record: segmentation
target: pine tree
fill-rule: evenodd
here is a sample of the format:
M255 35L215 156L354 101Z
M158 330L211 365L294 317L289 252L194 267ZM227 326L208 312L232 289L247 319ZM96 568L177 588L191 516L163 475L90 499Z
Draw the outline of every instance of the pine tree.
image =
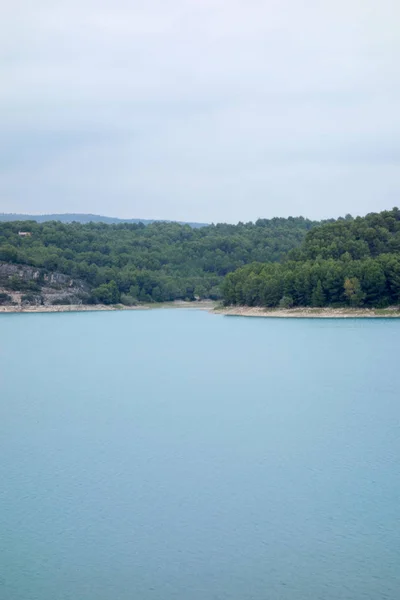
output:
M312 306L317 307L321 307L325 305L326 303L326 299L324 291L320 280L319 279L316 286L313 290L311 300Z

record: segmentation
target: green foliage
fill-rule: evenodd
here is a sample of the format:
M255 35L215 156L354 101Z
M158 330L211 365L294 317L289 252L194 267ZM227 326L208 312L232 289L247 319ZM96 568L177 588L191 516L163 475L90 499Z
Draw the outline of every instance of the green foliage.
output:
M321 307L325 305L326 303L326 299L322 284L320 279L319 278L317 284L314 288L311 295L311 305L314 307Z
M132 302L128 297L141 302L163 302L178 299L221 298L221 284L225 275L244 265L257 261L274 262L281 261L287 252L300 246L306 234L317 223L301 218L259 220L255 223L223 224L211 225L195 229L187 225L163 222L153 223L146 226L142 223L107 224L103 223L63 223L54 221L39 223L33 221L0 223L0 260L12 263L30 265L50 272L58 272L85 281L92 291L92 300L114 304L119 301ZM24 284L20 279L15 279L13 289L20 290ZM32 236L22 237L18 235L18 230L29 230Z
M138 303L137 302L136 298L128 294L121 294L121 298L120 300L123 305L128 306L134 306Z
M31 280L26 280L16 274L10 277L2 282L2 284L9 289L15 291L23 291L40 292L40 286L38 282Z
M365 293L362 290L360 282L356 276L351 278L346 278L344 282L344 294L350 305L354 307L361 305L365 297Z
M70 305L71 303L71 299L67 297L65 298L58 298L52 301L52 305Z
M283 308L285 309L290 308L293 306L294 302L292 296L286 295L284 296L283 296L279 302L279 308Z
M2 261L9 262L13 262L11 263L17 262L18 257L18 253L16 248L10 244L4 244L0 245L0 260Z
M364 217L340 219L325 224L310 231L307 235L298 256L303 259L338 259L347 257L353 260L362 260L368 258L375 258L382 254L400 252L400 212L397 207L390 211L384 211L380 213L372 213Z
M400 302L400 211L395 207L393 210L354 219L350 216L312 229L307 235L301 247L289 253L288 259L279 264L268 263L264 264L256 263L244 266L232 273L228 274L222 286L223 304L240 304L288 307L288 297L294 306L338 306L342 305L383 307Z
M0 222L0 260L10 263L29 265L48 273L58 272L85 281L90 291L90 298L83 301L131 305L137 302L165 302L181 299L194 300L200 298L222 299L225 304L245 304L253 306L374 306L383 307L400 302L400 211L396 209L353 219L352 215L320 224L301 218L259 220L255 223L220 224L194 229L187 225L162 222L145 225L141 223L106 224L102 223L20 222ZM41 281L25 281L16 274L4 283L10 289L29 292L40 292ZM18 230L29 230L31 237L18 236Z
M21 300L22 304L33 304L38 305L43 304L43 300L42 296L37 294L32 293L28 293L26 294L21 296Z
M112 304L117 304L120 300L120 294L116 282L113 280L106 284L102 284L96 288L92 290L92 294L96 301L107 305Z
M0 305L4 304L8 304L12 302L12 296L6 293L0 293Z

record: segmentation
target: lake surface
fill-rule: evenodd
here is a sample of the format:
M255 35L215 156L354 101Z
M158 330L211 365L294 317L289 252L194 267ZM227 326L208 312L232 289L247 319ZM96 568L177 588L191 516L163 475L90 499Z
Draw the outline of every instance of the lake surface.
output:
M400 320L268 319L223 317L192 310L155 310L151 311L0 315L0 599L11 600L398 600L400 592Z

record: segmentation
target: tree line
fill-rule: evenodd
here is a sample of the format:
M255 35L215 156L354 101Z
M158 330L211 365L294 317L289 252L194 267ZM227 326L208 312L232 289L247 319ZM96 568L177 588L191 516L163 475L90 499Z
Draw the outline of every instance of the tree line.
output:
M390 211L375 213L353 219L350 215L343 219L323 224L309 231L300 247L292 250L280 264L256 262L242 267L227 275L222 286L222 295L225 305L238 304L252 306L279 307L326 306L383 307L400 302L400 212L397 207Z
M238 268L256 261L274 263L282 260L287 253L299 247L307 233L319 224L302 217L291 218L260 219L254 223L224 224L211 225L196 229L189 226L176 223L158 222L147 225L130 223L113 224L95 223L84 224L76 223L20 221L0 223L0 261L31 266L41 269L43 273L59 272L85 282L90 290L86 301L94 302L134 304L138 302L163 302L178 299L221 298L221 285L225 276ZM17 289L25 284L14 277L10 284L11 289ZM20 236L20 232L26 232L32 235ZM35 285L41 286L40 278Z

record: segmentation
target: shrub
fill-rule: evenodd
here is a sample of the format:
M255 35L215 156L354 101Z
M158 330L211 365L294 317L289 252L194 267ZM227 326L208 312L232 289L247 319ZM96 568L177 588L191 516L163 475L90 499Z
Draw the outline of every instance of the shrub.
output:
M279 307L282 308L290 308L293 306L294 302L293 298L289 295L286 295L282 297L279 303Z
M8 304L12 302L12 296L6 293L0 293L0 305Z
M121 303L126 306L133 306L137 305L137 299L132 296L128 294L122 294L121 297Z
M43 304L43 299L41 295L39 295L31 293L28 293L21 296L21 302L24 304L32 304L39 305Z
M70 305L71 303L71 299L68 297L64 297L66 298L58 298L52 301L52 305Z

